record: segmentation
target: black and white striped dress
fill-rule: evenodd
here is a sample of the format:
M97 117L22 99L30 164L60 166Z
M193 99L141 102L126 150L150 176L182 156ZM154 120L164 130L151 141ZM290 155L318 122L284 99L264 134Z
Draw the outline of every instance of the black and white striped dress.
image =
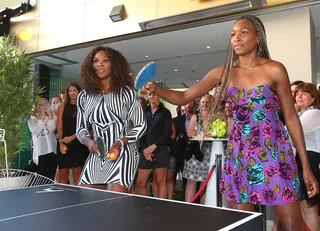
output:
M96 154L90 154L83 169L80 179L79 184L119 184L128 188L134 179L139 160L139 154L137 149L136 142L146 131L146 124L145 117L135 90L129 87L122 87L119 96L111 92L104 94L87 94L84 90L79 93L77 101L78 108L77 125L76 135L81 142L85 136L89 136L88 123L92 125L94 140L98 137L102 138L105 144L106 150L106 154L116 140L125 136L128 140L128 145L121 149L119 158L115 161L109 161L106 156L103 160Z

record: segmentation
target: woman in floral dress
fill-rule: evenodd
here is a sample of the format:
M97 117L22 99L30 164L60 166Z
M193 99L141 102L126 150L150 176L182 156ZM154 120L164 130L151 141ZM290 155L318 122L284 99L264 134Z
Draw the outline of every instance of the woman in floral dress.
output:
M298 191L299 183L296 163L288 136L278 115L279 105L284 105L283 110L287 127L298 151L303 169L303 175L309 197L315 196L319 191L318 184L311 171L306 151L301 124L294 108L289 79L286 69L281 63L271 60L268 50L264 25L259 18L252 16L243 16L233 25L226 64L210 71L204 79L188 90L179 92L158 87L151 82L145 85L141 92L152 92L173 104L182 105L202 95L219 84L219 90L215 96L216 100L213 104L210 114L203 128L204 132L209 129L216 111L221 101L226 98L232 109L234 120L229 137L225 161L225 169L222 175L220 191L226 194L231 203L231 207L237 209L255 211L255 204L270 205L274 206L281 222L285 230L305 231L306 227L301 212L298 200Z

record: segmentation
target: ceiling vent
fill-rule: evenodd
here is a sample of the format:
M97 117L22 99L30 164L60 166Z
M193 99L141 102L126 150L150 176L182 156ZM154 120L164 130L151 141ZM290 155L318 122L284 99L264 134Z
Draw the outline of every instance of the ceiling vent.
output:
M181 23L185 23L189 21L221 16L228 14L238 13L242 11L253 9L258 9L266 6L265 0L245 0L233 3L216 7L206 9L192 12L173 16L143 22L139 23L140 28L143 30L153 29L156 28L168 26Z

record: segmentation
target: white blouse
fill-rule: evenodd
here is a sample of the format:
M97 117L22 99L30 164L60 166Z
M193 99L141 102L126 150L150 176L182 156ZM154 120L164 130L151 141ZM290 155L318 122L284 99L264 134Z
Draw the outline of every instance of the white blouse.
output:
M309 109L299 113L301 123L303 130L306 146L306 150L315 152L320 153L320 110L318 109Z
M34 116L33 117L32 115L28 121L28 125L30 130L32 134L32 142L33 152L32 159L33 157L33 162L38 165L39 160L39 156L51 153L53 152L53 153L57 154L57 142L55 134L56 124L56 117L53 117L53 119L49 120L47 116L42 120L41 120Z

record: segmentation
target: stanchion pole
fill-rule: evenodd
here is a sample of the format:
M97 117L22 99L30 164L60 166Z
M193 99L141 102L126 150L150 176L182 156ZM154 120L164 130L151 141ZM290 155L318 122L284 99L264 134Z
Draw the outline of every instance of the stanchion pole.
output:
M222 194L220 193L219 184L220 186L220 181L222 173L222 155L220 154L216 154L215 158L216 162L216 193L217 207L222 207Z
M264 205L260 205L259 208L259 212L263 214L263 231L267 231L267 226L266 222L267 224L266 220L267 222L266 215L267 215L266 212L266 206Z

